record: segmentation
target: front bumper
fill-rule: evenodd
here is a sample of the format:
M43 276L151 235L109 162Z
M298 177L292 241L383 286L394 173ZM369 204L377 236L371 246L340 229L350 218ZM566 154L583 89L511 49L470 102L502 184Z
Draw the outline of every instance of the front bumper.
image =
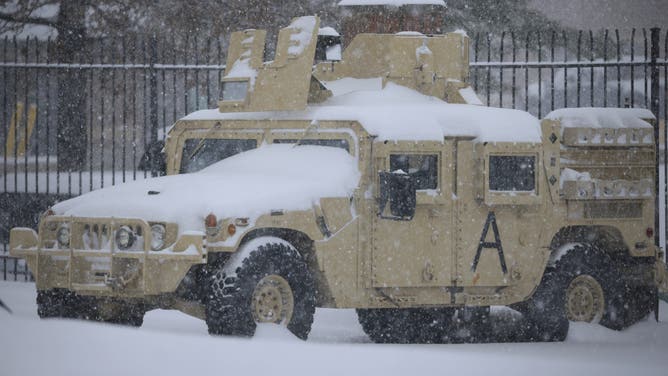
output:
M40 222L40 234L29 228L15 228L10 231L10 255L25 259L35 278L37 289L65 288L86 295L98 295L124 297L136 297L173 292L193 265L207 263L207 256L205 239L202 233L191 233L183 234L169 247L159 251L150 251L150 225L141 219L119 219L64 217L51 216ZM118 250L113 241L113 233L123 224L137 230L142 236L137 237L136 245L127 250ZM67 226L71 232L70 241L66 247L58 244L56 234L60 226Z

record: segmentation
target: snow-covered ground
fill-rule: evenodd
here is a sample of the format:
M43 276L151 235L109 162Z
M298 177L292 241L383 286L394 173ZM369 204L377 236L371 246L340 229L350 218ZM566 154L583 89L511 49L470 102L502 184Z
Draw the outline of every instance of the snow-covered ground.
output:
M12 315L0 309L0 375L12 376L17 375L182 375L284 375L376 375L443 374L488 375L492 374L535 375L664 375L668 370L668 304L661 302L661 323L649 318L622 332L617 332L596 326L572 322L568 339L562 343L525 343L418 345L379 345L371 343L359 327L354 310L317 309L314 326L308 341L303 343L285 330L273 325L260 326L254 339L215 337L208 336L204 322L177 312L157 310L147 313L143 328L137 329L90 322L63 320L39 320L36 314L34 283L0 282L0 297L14 311Z

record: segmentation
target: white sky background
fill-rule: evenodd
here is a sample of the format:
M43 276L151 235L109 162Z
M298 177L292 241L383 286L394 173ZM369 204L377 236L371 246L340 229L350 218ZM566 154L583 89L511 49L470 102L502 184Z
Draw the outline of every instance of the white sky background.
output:
M668 0L531 0L531 6L541 11L550 18L561 22L565 25L578 29L627 28L640 28L661 27L664 32L668 27Z

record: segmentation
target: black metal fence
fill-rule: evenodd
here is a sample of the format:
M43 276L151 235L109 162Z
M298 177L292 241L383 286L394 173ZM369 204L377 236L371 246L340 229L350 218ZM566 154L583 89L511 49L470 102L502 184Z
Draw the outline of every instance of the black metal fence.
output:
M152 176L142 158L145 151L156 141L164 138L166 130L175 120L192 111L216 106L226 44L224 40L168 39L147 37L137 38L91 40L75 63L54 61L54 42L47 40L5 38L0 41L0 138L3 154L0 158L0 261L3 268L13 268L14 272L2 275L3 279L16 278L17 264L6 255L9 229L16 226L35 227L39 214L54 202L102 187ZM470 81L485 105L521 109L540 117L557 108L586 106L613 107L632 106L650 108L665 125L667 119L668 55L668 34L658 29L582 31L576 33L480 34L470 36ZM71 145L85 155L85 163L75 169L62 167L57 139L58 127L58 97L64 85L62 71L77 71L84 100L79 111L85 120L86 132L85 145ZM661 188L661 207L665 208L666 190ZM661 142L665 154L665 126ZM662 168L662 182L668 173ZM662 240L666 228L662 219Z

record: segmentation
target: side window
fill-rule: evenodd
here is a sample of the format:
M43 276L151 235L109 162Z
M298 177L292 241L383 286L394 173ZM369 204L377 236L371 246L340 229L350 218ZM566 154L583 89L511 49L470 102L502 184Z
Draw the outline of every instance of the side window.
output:
M535 156L489 156L489 191L499 191L530 192L535 190Z
M242 152L253 149L257 147L257 140L253 139L201 139L186 139L182 152L180 169L179 173L189 173L198 171L214 163Z
M417 190L434 189L438 188L438 160L437 155L402 154L392 154L390 157L390 171L395 172L393 171L401 170L411 175L415 180Z
M350 152L349 142L344 139L302 139L301 141L297 139L274 139L273 143L282 144L291 143L295 144L298 142L302 145L311 145L320 146L337 147L343 149Z

